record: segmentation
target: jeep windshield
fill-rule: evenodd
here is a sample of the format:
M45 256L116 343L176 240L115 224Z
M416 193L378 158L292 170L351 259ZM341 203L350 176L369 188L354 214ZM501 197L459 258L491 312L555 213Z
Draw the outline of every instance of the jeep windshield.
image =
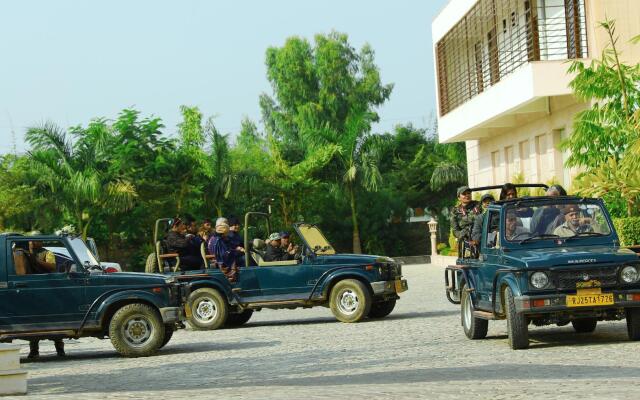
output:
M69 238L69 242L73 251L76 255L78 259L81 263L83 267L88 266L100 266L100 264L95 257L91 251L82 240L79 236L74 238Z
M598 203L590 202L579 199L559 199L558 200L548 199L539 202L533 201L517 201L505 206L505 216L502 227L507 241L512 242L526 243L540 240L559 239L565 240L569 239L574 240L611 235L611 229L606 212Z
M334 249L324 236L318 227L314 225L304 224L299 224L296 228L302 238L314 253L320 255L331 255L336 254Z

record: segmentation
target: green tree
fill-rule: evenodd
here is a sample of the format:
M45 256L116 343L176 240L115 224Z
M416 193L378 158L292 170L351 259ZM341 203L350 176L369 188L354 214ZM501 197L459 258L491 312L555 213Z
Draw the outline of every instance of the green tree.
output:
M640 180L636 167L640 157L640 88L637 84L640 80L640 64L628 65L620 61L620 53L617 47L618 39L615 30L615 21L607 20L598 24L608 34L609 44L603 51L600 59L594 60L588 66L580 61L573 62L568 71L576 74L570 85L578 98L591 103L591 107L577 114L574 120L573 134L562 144L562 148L571 150L571 154L566 163L569 167L576 166L581 167L585 170L575 180L575 188L578 193L591 196L597 195L616 198L622 195L626 203L628 216L635 214L637 209L639 188L634 188ZM607 179L623 179L618 185L611 186Z
M137 195L135 187L128 181L106 173L108 160L105 150L111 135L104 120L93 120L86 129L79 127L72 128L70 132L76 140L72 141L68 134L52 123L46 123L37 127L32 127L27 130L26 139L30 146L29 156L35 172L39 174L38 182L48 187L51 196L56 198L73 219L79 232L86 238L89 226L96 215L103 211L115 212L131 208Z
M321 160L325 157L317 153L332 146L335 150L333 160L325 169L325 182L331 181L343 186L349 198L353 235L353 252L360 253L361 249L357 210L357 195L359 187L372 190L377 188L380 178L376 163L377 141L369 136L372 122L379 121L374 109L385 102L390 96L392 85L382 85L377 66L374 62L374 52L367 44L358 52L349 45L347 35L334 32L327 35L316 35L313 47L307 40L296 37L289 38L281 48L269 47L266 58L267 75L275 93L275 101L263 95L261 101L262 112L270 117L264 124L273 130L274 138L284 145L280 153L283 160L295 164L310 158L310 150ZM314 160L308 163L317 165Z

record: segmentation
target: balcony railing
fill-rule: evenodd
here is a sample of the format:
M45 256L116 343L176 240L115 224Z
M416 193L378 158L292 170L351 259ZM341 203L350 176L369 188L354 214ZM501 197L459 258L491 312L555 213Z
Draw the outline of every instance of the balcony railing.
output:
M473 7L436 45L440 115L442 116L479 94L528 62L544 60L562 60L588 57L584 0L479 0Z

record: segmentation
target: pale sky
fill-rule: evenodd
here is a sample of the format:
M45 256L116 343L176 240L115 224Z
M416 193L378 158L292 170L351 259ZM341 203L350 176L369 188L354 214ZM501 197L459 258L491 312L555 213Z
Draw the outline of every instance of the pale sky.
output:
M12 152L14 131L18 153L25 149L23 138L26 127L50 120L65 128L80 124L85 125L94 117L114 119L122 108L135 107L144 116L159 116L166 126L164 133L174 135L181 105L197 105L206 116L215 115L217 125L222 132L236 134L244 115L259 123L258 95L263 92L272 94L263 60L268 46L281 46L288 36L301 36L312 40L314 34L336 30L348 34L352 45L359 49L366 41L374 48L383 83L396 83L391 98L379 111L381 122L374 128L376 132L390 131L397 123L411 122L418 127L428 126L435 109L435 98L430 23L447 0L344 0L198 1L194 0L172 1L150 0L70 1L0 0L0 153Z

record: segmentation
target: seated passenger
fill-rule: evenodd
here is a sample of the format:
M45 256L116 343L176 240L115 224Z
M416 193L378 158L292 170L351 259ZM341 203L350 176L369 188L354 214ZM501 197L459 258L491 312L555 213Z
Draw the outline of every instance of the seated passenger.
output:
M299 247L293 244L290 240L290 234L286 231L280 232L281 240L281 247L287 255L289 260L297 259L296 255L298 251Z
M194 242L195 237L191 232L187 238L187 230L193 230L192 225L195 225L194 221L189 220L189 227L181 218L176 218L173 222L170 230L165 239L166 246L169 253L177 253L180 258L180 268L182 271L199 269L203 268L203 261L200 252L200 245ZM197 254L195 250L197 247Z
M569 237L574 236L579 233L588 232L594 232L593 228L590 223L592 219L586 218L580 218L580 210L579 206L575 204L564 206L563 212L564 216L564 223L557 227L553 232L555 234L561 237Z
M536 209L532 217L531 224L531 230L532 234L540 235L545 234L552 234L554 229L558 226L563 223L563 219L561 211L557 206L544 206ZM559 185L553 185L546 190L545 195L551 197L566 196L566 191ZM560 222L554 222L554 221L560 216Z
M500 200L509 200L513 199L518 198L517 189L515 185L511 183L505 183L501 189L500 196ZM533 210L530 208L524 207L517 209L517 216L521 218L527 218L533 216ZM518 221L521 227L521 221Z
M234 283L237 281L239 273L240 261L244 254L237 248L233 248L227 237L229 230L229 226L226 218L218 218L216 221L215 232L211 237L207 246L209 253L216 256L216 263L218 267L228 279L230 283Z
M482 205L482 213L476 216L473 225L471 235L471 243L475 246L479 245L482 232L482 227L484 216L489 205L495 202L493 195L489 193L482 195L482 196L480 201Z
M282 247L281 238L279 232L273 232L269 237L269 241L266 247L266 251L264 256L264 260L269 262L274 261L281 261L290 260L289 256L286 252Z
M521 239L525 239L528 235L529 231L524 228L517 223L519 219L516 214L515 210L510 210L506 215L505 231L505 235L507 240Z
M42 241L29 241L29 258L31 262L31 266L34 274L40 274L53 273L58 271L58 268L56 264L56 258L54 253L44 248Z

